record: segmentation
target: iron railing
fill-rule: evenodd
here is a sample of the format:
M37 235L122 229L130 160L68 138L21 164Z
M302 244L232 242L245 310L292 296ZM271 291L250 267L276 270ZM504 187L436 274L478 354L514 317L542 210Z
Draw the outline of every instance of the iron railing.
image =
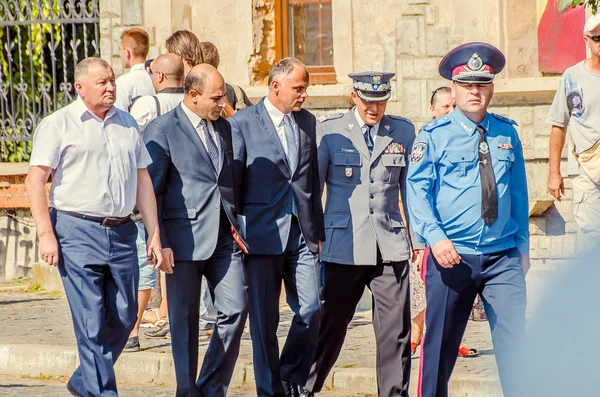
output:
M30 149L30 140L39 121L46 115L71 102L76 95L73 85L74 68L82 58L99 55L99 21L98 0L0 0L0 59L2 66L0 77L0 142L2 146L2 157L6 161L9 154L17 147L17 143Z

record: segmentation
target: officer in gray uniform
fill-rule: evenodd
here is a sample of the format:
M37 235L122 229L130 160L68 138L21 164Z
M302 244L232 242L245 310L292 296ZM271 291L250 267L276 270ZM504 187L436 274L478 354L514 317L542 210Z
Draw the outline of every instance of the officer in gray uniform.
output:
M377 372L379 396L408 396L411 352L410 347L410 335L409 260L412 255L411 241L399 207L399 194L405 197L407 160L415 138L415 126L404 117L385 115L386 104L391 94L391 73L363 72L348 75L353 79L352 99L356 106L347 113L330 115L320 123L318 155L320 182L327 187L325 217L326 239L322 245L321 259L324 265L323 314L316 357L307 383L302 391L304 396L311 396L320 391L328 374L338 358L350 322L366 286L371 290L373 297L373 323L377 344Z

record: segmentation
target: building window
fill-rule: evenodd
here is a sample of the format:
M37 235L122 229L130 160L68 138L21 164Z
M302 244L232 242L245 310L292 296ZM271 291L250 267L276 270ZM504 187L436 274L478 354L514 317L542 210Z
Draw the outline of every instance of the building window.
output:
M276 0L276 9L277 58L280 59L289 56L297 58L308 66L311 77L311 84L332 84L337 83L333 62L332 0Z

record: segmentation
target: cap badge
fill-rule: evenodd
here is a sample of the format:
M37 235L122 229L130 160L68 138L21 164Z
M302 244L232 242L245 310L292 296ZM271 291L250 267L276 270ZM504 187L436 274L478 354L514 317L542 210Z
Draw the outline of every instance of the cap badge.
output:
M483 66L483 62L479 55L476 53L474 53L468 62L468 66L471 70L476 71L480 70Z
M371 83L375 85L378 85L382 83L383 74L375 74L371 76Z

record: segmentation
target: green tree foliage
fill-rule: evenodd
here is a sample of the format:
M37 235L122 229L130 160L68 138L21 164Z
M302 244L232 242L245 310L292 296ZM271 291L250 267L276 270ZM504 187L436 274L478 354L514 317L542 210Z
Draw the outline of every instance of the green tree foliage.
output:
M588 7L590 8L593 15L595 15L597 12L600 5L600 0L572 0L571 4L573 8L580 6Z

